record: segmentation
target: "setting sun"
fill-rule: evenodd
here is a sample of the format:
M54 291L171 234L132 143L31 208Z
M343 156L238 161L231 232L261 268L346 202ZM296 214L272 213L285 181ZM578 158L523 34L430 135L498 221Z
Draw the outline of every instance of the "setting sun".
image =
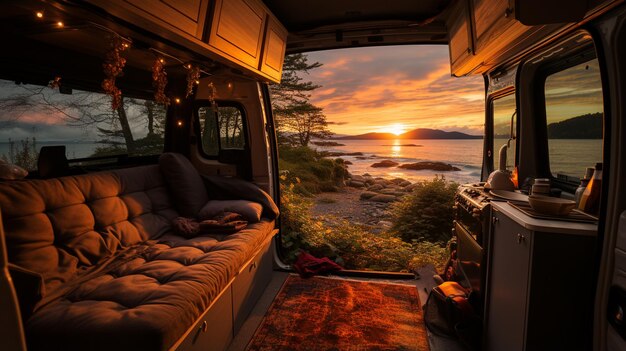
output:
M395 135L399 135L402 134L408 130L404 124L397 123L385 127L380 131L384 132L391 133Z

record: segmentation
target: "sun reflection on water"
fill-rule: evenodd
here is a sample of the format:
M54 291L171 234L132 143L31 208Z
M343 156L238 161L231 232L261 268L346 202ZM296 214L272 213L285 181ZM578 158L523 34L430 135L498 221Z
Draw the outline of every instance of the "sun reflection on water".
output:
M391 156L394 157L400 157L401 155L402 147L400 143L400 140L395 140L394 139L393 144L391 147Z

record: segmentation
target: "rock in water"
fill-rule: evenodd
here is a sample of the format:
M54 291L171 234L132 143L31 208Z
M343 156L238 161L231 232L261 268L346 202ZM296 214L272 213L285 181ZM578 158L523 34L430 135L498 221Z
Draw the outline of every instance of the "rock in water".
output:
M452 165L441 162L429 162L420 162L400 165L399 168L414 170L424 170L445 171L460 171L461 169Z
M382 161L372 164L371 167L376 168L383 168L394 167L399 165L399 163L389 160L382 160Z

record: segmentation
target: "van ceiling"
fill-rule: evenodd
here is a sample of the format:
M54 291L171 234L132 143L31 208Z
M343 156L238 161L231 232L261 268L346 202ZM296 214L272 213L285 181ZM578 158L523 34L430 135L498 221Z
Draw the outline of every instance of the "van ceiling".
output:
M451 0L397 0L391 1L369 0L328 0L306 1L280 0L264 0L264 2L288 30L287 53L354 47L408 44L444 44L448 42L447 31L442 14Z

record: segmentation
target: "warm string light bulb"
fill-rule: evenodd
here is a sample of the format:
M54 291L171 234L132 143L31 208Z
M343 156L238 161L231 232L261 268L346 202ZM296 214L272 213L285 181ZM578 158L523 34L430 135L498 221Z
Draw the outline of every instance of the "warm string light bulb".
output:
M177 124L180 128L183 124L184 123L180 120L179 121L178 119Z
M162 58L160 58L159 61L160 63L164 63L166 61Z
M56 24L56 25L58 28L62 28L64 27L64 23L62 21L58 21Z
M40 19L44 17L44 15L42 11L38 11L37 13L36 11L36 17Z
M175 98L175 101L178 105L181 101L181 99L179 98Z

